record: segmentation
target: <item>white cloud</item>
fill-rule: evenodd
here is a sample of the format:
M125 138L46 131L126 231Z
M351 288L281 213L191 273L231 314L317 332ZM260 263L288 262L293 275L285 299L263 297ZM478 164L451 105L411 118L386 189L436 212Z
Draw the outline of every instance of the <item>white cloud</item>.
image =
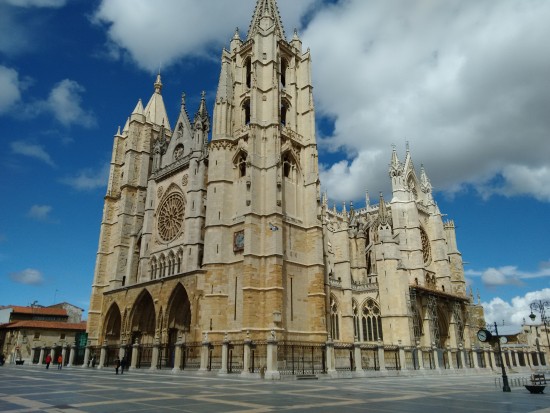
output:
M216 57L221 52L220 48L231 40L233 27L240 27L241 38L246 36L256 0L241 0L234 2L223 0L211 0L200 2L193 0L164 0L156 2L145 0L103 0L94 16L94 21L106 27L109 40L106 53L113 57L120 55L114 51L114 45L126 52L143 68L151 71L158 69L159 65L168 66L178 59L189 56L204 56L213 50L209 46L215 45ZM279 0L279 7L287 35L292 34L292 30L300 26L300 18L319 0Z
M96 125L96 121L93 113L82 108L82 99L81 94L85 91L84 87L75 81L68 79L64 79L53 87L47 100L37 104L38 111L43 110L53 114L58 121L65 126L69 126L73 124L77 124L84 127L92 127Z
M539 291L529 292L522 297L518 296L514 297L510 302L505 301L498 297L494 298L489 302L482 302L484 308L485 318L488 323L492 323L496 322L500 324L504 321L505 329L508 330L518 329L524 322L531 323L529 316L531 312L529 305L533 302L539 300L550 300L550 288L546 288ZM536 315L540 323L540 315L536 314Z
M483 283L487 286L518 285L522 285L524 280L539 278L550 277L550 266L546 263L541 263L539 270L532 272L520 271L517 266L505 266L497 268L491 268L481 271L469 270L465 272L465 275L471 277L480 277Z
M13 281L20 284L31 285L40 285L45 281L41 272L35 269L29 269L31 268L18 272L10 273L9 278Z
M56 166L48 153L44 149L42 146L22 141L16 141L11 143L11 147L12 151L17 154L27 156L38 159L53 167Z
M28 217L35 220L40 221L47 221L51 212L53 208L51 206L47 205L33 205L27 214Z
M390 189L387 174L391 142L404 147L407 140L411 143L411 152L417 164L424 162L435 189L457 192L466 184L474 185L485 195L497 193L509 196L525 194L550 202L549 166L550 140L548 136L550 121L547 110L550 105L550 83L546 80L550 67L550 56L544 49L545 39L550 38L550 2L519 2L511 0L466 2L459 0L440 2L417 0L404 2L395 0L381 1L350 0L322 9L313 19L303 35L304 45L312 48L315 94L318 112L335 119L334 135L321 139L322 147L329 150L342 149L347 156L348 166L340 164L325 170L322 181L332 199L345 200L362 198L366 186L373 192ZM502 176L504 183L495 189L487 184Z
M0 65L0 90L2 91L0 94L0 114L7 112L17 103L18 103L21 97L21 85L18 72L16 70Z
M96 169L85 169L80 171L73 176L62 179L62 183L63 183L77 190L93 190L99 188L105 187L107 181L109 176L109 171L110 165L106 163L103 167Z

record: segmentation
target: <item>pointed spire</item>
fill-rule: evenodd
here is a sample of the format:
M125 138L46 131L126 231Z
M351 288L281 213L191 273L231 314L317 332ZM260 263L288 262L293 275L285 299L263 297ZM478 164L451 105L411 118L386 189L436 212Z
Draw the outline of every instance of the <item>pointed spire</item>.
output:
M169 120L161 93L162 87L161 75L158 72L154 86L155 90L147 105L144 110L144 113L148 122L171 129L170 125Z
M366 207L366 211L368 212L370 208L370 197L369 192L367 189L365 199Z
M137 104L135 108L132 113L133 114L139 114L143 115L144 114L143 112L144 110L143 105L141 99L139 99Z
M156 93L160 94L162 89L163 84L162 83L161 79L160 70L159 72L157 75L157 76L156 80L154 84L155 92Z
M322 202L322 206L326 208L328 204L328 195L326 191L323 193Z
M392 145L392 153L390 166L389 171L390 177L394 177L402 175L402 166L400 161L399 160L396 149L395 145Z
M129 130L130 117L129 119L128 117L124 127L122 131L123 134L127 133Z
M424 193L430 194L432 191L432 186L430 181L425 171L424 165L422 163L421 166L421 178L420 176L421 184L421 188Z
M118 129L116 135L119 136L121 136L121 128L119 124Z
M233 40L239 40L239 41L241 40L240 37L239 29L240 28L236 27L235 32L233 38Z
M257 2L252 20L249 29L247 39L251 39L262 27L261 24L263 19L271 19L274 23L276 35L281 38L285 39L285 34L278 8L276 0L257 0Z

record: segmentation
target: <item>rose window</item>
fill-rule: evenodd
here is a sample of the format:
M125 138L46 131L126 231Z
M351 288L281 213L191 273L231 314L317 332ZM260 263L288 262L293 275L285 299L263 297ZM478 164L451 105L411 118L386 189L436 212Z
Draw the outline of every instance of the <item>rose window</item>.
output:
M182 196L178 193L172 193L165 199L159 208L158 219L158 232L163 241L170 241L176 238L180 233L182 229L184 221L185 204Z

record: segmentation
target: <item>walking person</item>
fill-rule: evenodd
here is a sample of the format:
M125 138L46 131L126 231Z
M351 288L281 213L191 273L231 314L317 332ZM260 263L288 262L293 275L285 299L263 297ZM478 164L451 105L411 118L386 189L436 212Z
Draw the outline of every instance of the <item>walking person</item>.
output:
M57 360L58 366L58 370L61 370L62 368L63 363L63 359L62 355L59 355Z
M125 369L127 364L126 359L127 358L123 358L120 362L121 375L123 374L124 370Z
M121 363L119 358L117 356L115 363L115 374L119 375L119 368L121 367Z
M50 354L49 353L46 357L45 361L46 365L46 369L49 369L50 363L52 362L52 358Z

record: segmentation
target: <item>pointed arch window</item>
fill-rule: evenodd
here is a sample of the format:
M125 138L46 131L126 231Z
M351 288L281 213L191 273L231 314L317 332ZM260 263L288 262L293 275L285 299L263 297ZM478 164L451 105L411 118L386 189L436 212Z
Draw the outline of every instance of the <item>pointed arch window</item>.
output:
M335 297L331 296L330 312L331 330L331 337L335 340L339 340L339 310L337 301Z
M252 79L252 66L251 59L249 56L245 61L245 82L248 89L252 88L251 87Z
M154 258L151 260L150 269L150 277L153 281L154 280L157 278L158 264L156 258Z
M296 170L296 163L293 156L288 152L283 155L283 173L284 177L290 180L295 180Z
M381 315L379 306L374 300L369 298L365 303L362 310L362 325L363 341L374 341L383 340L382 327Z
M238 156L235 167L236 166L238 170L238 174L240 178L245 177L247 172L247 154L243 152Z
M286 88L287 81L287 77L288 63L287 59L283 58L282 57L281 64L281 75L280 73L281 86L283 89Z
M427 234L423 228L420 228L421 243L422 247L422 252L424 263L425 265L429 265L431 262L431 250L429 238Z
M360 341L360 323L359 310L357 302L353 301L352 304L353 319L354 329L354 336L355 340Z
M250 99L248 99L244 101L243 106L243 111L244 123L245 125L249 125L251 120L251 114L250 103Z
M286 101L282 101L280 111L280 121L282 126L287 126L287 122L289 107L290 106L288 102Z

